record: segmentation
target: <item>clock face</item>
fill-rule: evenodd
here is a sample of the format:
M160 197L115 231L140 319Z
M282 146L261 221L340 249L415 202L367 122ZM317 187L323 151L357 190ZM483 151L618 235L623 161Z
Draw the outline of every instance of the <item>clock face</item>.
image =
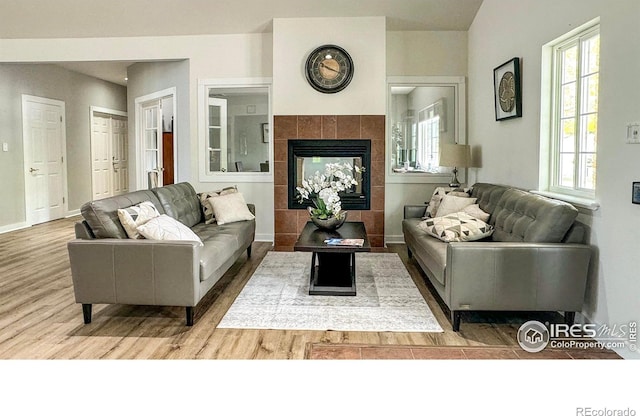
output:
M513 73L509 71L504 74L501 79L499 85L499 102L501 109L505 112L511 112L515 106L515 78Z
M305 70L306 77L311 86L318 91L325 93L335 93L344 89L351 81L354 69L353 62L349 54L343 48L333 45L324 45L311 52L306 61Z

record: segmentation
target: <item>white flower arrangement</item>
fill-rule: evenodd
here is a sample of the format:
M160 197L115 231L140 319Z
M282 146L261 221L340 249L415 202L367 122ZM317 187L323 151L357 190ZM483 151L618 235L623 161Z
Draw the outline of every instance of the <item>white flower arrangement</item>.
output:
M314 175L302 181L302 187L297 187L298 197L300 204L305 200L311 200L316 208L309 208L310 214L322 219L326 219L332 216L340 219L343 215L339 193L347 190L358 183L352 176L353 171L360 173L361 169L348 163L326 163L324 173L316 171Z

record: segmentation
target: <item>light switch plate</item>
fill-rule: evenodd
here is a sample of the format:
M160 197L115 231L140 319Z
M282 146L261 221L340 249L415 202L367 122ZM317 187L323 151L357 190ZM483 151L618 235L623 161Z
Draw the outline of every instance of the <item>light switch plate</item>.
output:
M640 122L636 122L632 123L627 124L627 134L626 143L633 144L640 144Z
M3 142L2 147L2 151L4 152L8 152L8 144L7 142Z

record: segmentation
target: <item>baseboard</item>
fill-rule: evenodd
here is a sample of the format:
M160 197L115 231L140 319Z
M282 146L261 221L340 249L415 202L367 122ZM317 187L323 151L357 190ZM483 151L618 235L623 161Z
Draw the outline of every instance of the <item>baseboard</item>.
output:
M66 216L64 217L67 218L68 218L76 216L81 215L80 209L78 209L74 210L68 211Z
M384 241L385 241L385 245L389 243L401 244L405 243L403 235L386 235Z
M274 238L273 234L256 234L254 240L260 242L269 242L273 243L274 242Z
M28 228L30 225L25 222L20 222L22 223L8 224L10 225L0 226L0 234L18 230L21 229Z

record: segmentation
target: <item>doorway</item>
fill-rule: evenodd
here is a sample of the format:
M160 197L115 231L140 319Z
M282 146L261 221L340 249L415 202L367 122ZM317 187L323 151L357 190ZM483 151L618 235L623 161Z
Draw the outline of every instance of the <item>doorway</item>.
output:
M66 151L65 105L62 101L22 94L23 133L25 180L25 208L27 224L32 225L64 217L67 212Z
M128 192L129 171L128 166L128 126L127 113L115 110L96 107L91 107L91 147L92 169L92 199L95 200L118 195Z
M175 88L171 88L141 97L135 98L136 118L137 149L141 149L138 158L139 163L138 176L139 189L145 186L151 188L175 183L176 159L176 140L175 129L176 123L175 106L176 100Z

